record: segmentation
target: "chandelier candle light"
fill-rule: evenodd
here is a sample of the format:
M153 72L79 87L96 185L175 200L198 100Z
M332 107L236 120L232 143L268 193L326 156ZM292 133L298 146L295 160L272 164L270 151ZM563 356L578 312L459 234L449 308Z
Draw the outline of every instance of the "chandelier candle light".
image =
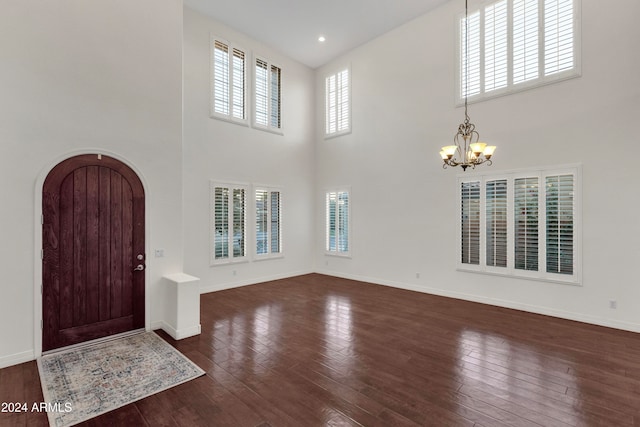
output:
M485 143L479 141L479 134L475 129L475 125L471 123L468 113L468 82L469 76L468 69L469 65L468 38L468 0L465 0L465 65L466 69L465 76L465 87L464 94L465 102L464 106L465 110L465 121L459 125L458 130L454 138L455 145L446 146L442 147L440 154L444 162L443 167L452 166L461 166L464 172L470 166L473 168L486 162L490 165L492 164L491 158L497 146L489 146Z

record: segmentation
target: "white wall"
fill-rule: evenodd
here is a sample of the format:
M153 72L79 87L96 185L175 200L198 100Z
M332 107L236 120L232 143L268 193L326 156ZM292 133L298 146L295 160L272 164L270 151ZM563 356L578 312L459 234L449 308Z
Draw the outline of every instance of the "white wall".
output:
M498 146L491 171L573 163L583 163L583 279L581 287L483 275L456 271L456 176L461 170L443 170L438 153L441 146L448 145L463 118L463 109L454 107L455 75L455 17L461 11L459 2L452 2L355 50L319 70L316 79L316 154L318 175L316 201L316 214L323 215L323 188L333 185L352 185L352 259L343 259L323 255L323 221L316 222L315 264L320 272L517 308L631 330L640 331L640 284L637 271L640 232L637 159L640 88L638 81L640 28L636 24L640 3L635 0L620 0L612 7L607 2L582 1L582 77L469 106L470 116L484 139ZM353 134L325 141L322 137L324 76L342 63L352 66ZM618 310L609 309L609 299L618 301Z
M184 9L184 190L185 272L201 278L201 292L207 292L277 278L311 272L314 211L313 207L314 171L313 149L314 137L314 74L312 70L287 58L281 53L188 8ZM277 186L281 187L283 196L283 258L227 265L209 266L210 237L209 232L209 180ZM282 70L282 124L284 135L279 135L215 119L209 118L210 86L210 37L211 33L277 64ZM254 252L251 244L248 253Z
M620 0L613 9L596 2L583 1L582 78L472 105L469 113L484 137L499 146L492 171L580 162L583 166L583 284L579 287L455 272L456 170L441 170L438 148L450 141L463 115L454 105L454 17L460 9L455 1L367 44L315 72L262 44L188 9L183 12L181 0L109 0L79 1L11 0L3 3L0 18L0 180L2 195L0 206L0 267L4 277L0 287L0 367L32 359L36 351L36 300L34 277L38 269L37 182L50 167L67 155L94 150L117 155L139 170L147 187L149 324L156 328L164 319L167 301L159 277L183 270L202 279L203 292L316 270L326 273L640 331L640 288L634 266L639 254L640 224L633 215L639 207L633 155L639 138L634 128L640 110L640 89L636 77L640 59L634 42L640 38L634 19L640 12L640 4L634 0ZM209 267L209 179L282 186L284 192L285 258L216 267ZM283 136L209 119L209 32L236 42L280 64L283 71ZM353 134L325 141L323 137L323 78L326 70L349 62L353 76ZM334 185L352 186L353 258L345 259L323 255L323 188ZM182 53L184 57L184 112L181 103ZM153 258L152 251L164 248L165 258ZM618 301L618 310L608 309L610 298ZM602 147L621 156L614 160Z
M36 183L57 161L80 152L111 153L127 162L140 172L147 190L147 249L164 248L165 258L148 257L147 286L148 301L147 324L156 327L163 319L164 291L159 284L161 275L182 270L181 155L181 94L182 0L98 0L86 1L10 0L2 3L0 19L0 183L2 198L0 205L0 268L3 278L0 288L0 367L32 359L37 351L35 327L38 295L34 293L34 277L39 269L36 220L38 189Z

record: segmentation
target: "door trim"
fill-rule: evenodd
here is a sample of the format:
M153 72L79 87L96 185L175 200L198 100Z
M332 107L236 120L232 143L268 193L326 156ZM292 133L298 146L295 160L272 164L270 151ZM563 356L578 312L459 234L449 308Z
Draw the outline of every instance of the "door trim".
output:
M34 321L33 327L34 339L34 358L42 357L42 311L43 303L42 284L43 280L42 255L43 242L42 237L42 201L44 182L49 173L60 163L74 156L92 154L109 156L125 164L136 173L142 184L145 194L145 253L150 254L150 240L149 201L151 197L145 176L134 163L120 155L103 149L89 148L70 151L51 160L41 171L37 177L35 185L34 198L34 286L33 305L34 311L33 315ZM145 271L145 330L150 331L150 294L149 287L150 281L151 259L148 259Z

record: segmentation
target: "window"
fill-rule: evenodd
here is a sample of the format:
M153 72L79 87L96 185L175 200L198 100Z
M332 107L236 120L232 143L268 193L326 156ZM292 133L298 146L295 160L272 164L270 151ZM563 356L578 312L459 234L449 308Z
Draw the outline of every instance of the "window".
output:
M239 48L231 46L228 42L212 37L211 42L211 82L211 116L217 118L238 122L246 122L246 75L245 52Z
M326 110L325 123L326 121L325 134L326 137L336 136L351 132L350 89L350 72L348 68L326 78L326 93L325 104Z
M254 100L255 106L254 124L258 127L277 131L281 129L281 68L278 67L261 58L255 58L255 96Z
M462 102L466 94L470 100L481 99L522 90L555 81L579 75L579 15L578 10L581 0L501 0L489 3L475 11L470 11L466 25L464 16L460 20L460 48L458 101Z
M348 190L337 190L326 192L326 244L325 249L328 254L349 256L350 252L350 194Z
M255 189L255 208L256 256L260 258L275 256L281 256L282 252L281 223L281 191L279 190L259 187Z
M246 260L247 232L246 224L247 204L247 187L243 185L211 182L211 216L212 228L211 264L217 264L242 261Z
M459 178L459 269L571 283L579 283L580 248L579 239L579 167L573 166L560 168L507 173L499 175L464 176Z

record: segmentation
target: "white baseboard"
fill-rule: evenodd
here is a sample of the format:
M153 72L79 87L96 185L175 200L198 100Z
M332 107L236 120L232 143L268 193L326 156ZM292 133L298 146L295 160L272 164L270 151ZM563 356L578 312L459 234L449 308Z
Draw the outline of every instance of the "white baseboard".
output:
M155 330L164 328L163 327L163 321L156 321L150 323L150 330Z
M224 290L245 286L276 280L284 279L314 273L314 270L304 270L302 271L298 271L269 276L260 277L246 280L216 284L203 285L203 281L201 281L200 294L202 294Z
M23 352L14 354L0 357L0 369L19 364L35 360L35 355L33 350Z
M189 328L185 328L177 330L165 322L161 322L162 326L161 328L175 340L179 340L193 336L201 334L201 325L199 324Z
M451 291L425 286L421 286L400 282L385 280L364 276L340 273L321 269L315 272L320 274L365 282L407 290L463 300L512 309L564 319L633 332L640 332L640 324L620 321L550 308L520 303L512 301L485 297L476 295Z

